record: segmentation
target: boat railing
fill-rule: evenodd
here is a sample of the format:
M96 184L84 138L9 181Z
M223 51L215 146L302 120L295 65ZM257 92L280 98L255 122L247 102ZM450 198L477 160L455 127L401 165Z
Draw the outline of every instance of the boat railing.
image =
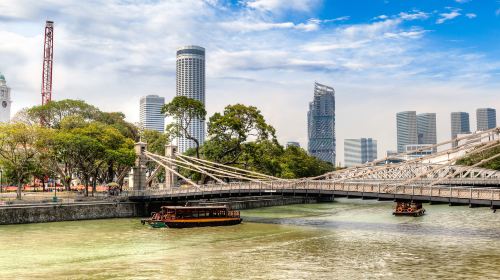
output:
M228 217L231 218L239 218L240 216L240 211L235 210L232 210L228 211Z

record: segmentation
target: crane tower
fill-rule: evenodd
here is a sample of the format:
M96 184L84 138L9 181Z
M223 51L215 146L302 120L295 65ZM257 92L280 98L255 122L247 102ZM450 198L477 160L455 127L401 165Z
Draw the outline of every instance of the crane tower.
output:
M45 31L44 46L43 64L42 75L42 84L41 91L42 101L42 105L44 105L51 101L52 95L52 81L53 57L54 21L46 21Z

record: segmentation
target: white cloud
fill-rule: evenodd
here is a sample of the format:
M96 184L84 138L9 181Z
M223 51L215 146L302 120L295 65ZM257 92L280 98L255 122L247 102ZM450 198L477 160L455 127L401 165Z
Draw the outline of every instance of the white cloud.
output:
M427 19L429 16L429 14L424 12L418 11L412 11L411 13L401 12L399 15L400 18L404 20L410 20Z
M476 18L478 16L474 13L467 13L465 16L470 19Z
M472 1L470 0L456 0L454 1L461 4L466 3Z
M445 22L446 21L453 19L461 15L460 10L461 9L451 9L450 12L444 13L440 13L440 17L436 22L437 24L441 24Z
M291 10L305 12L309 12L321 2L320 0L250 0L246 2L247 6L254 9L273 12L279 12L285 10Z

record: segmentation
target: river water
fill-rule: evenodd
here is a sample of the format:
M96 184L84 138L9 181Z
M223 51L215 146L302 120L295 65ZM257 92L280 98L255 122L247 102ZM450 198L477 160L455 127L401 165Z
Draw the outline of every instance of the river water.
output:
M244 223L237 226L187 229L154 229L141 225L138 219L120 219L0 226L0 279L289 279L500 279L500 214L485 208L451 207L445 205L423 205L428 210L423 218L395 217L391 215L392 202L385 202L342 199L334 203L273 207L242 211Z

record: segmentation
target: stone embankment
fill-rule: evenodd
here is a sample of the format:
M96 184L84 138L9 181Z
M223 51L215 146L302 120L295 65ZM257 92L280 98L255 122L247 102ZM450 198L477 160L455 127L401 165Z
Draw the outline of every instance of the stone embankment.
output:
M117 218L136 217L142 214L138 204L131 202L87 202L83 203L71 203L69 204L57 203L45 205L21 205L0 207L0 225L11 224L37 223L80 220L102 219L109 218Z

